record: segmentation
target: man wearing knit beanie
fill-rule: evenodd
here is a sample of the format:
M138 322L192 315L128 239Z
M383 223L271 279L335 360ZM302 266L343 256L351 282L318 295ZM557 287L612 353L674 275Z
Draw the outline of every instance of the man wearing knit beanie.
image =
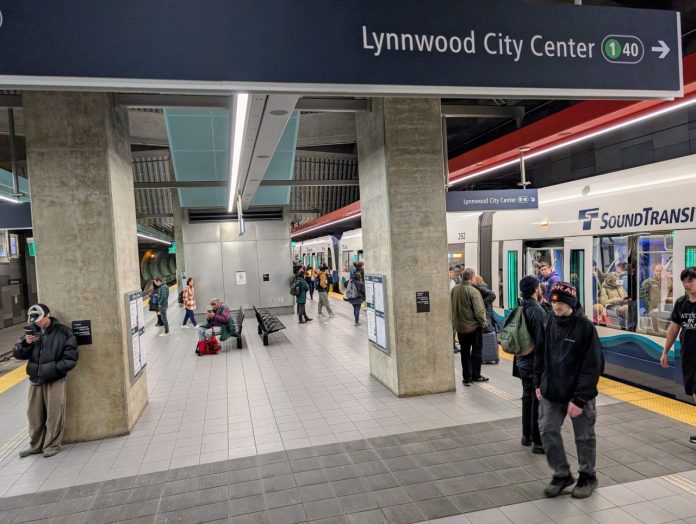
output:
M572 421L577 449L579 478L571 493L574 498L588 498L597 486L595 467L596 457L596 440L594 427L597 415L596 402L598 380L603 371L603 356L596 330L578 303L577 290L571 283L557 282L550 290L548 295L553 307L553 314L546 327L544 346L535 350L534 372L537 396L540 400L539 415L539 427L548 462L554 473L551 483L545 488L545 495L550 498L560 495L564 489L575 483L566 456L561 435L561 427L567 415Z

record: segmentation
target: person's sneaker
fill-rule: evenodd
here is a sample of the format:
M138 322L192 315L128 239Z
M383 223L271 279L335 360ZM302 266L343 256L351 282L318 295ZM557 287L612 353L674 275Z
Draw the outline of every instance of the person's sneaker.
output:
M543 445L538 444L534 444L532 447L531 452L535 454L545 454L545 450L543 446Z
M568 475L564 477L558 477L554 476L551 481L549 485L544 489L544 495L549 498L556 497L561 494L564 489L574 484L575 480L572 475Z
M313 320L312 318L305 318L305 322L309 322Z
M167 332L163 333L161 333L157 336L164 337L168 337L169 335L169 333Z
M187 325L182 325L182 327L181 325L182 329L190 329L191 326Z
M306 322L303 320L299 320L300 325L301 324L303 324Z
M693 435L689 437L689 442L692 443L696 444L696 435Z
M590 497L593 492L597 486L598 482L596 476L592 476L580 473L578 481L571 493L572 498L581 499Z
M525 436L522 436L520 441L522 446L530 446L532 443L531 439Z
M45 458L49 458L54 456L59 453L60 450L58 449L49 449L43 452L43 457Z
M480 376L474 379L473 380L473 381L478 382L488 382L489 380L489 378L484 376Z
M471 380L469 380L463 379L462 381L463 385L468 387L472 385L472 384Z
M330 313L329 316L331 318L335 317L337 315L333 313Z
M24 449L19 452L19 456L20 458L24 458L35 454L41 454L41 451L33 451L29 449Z

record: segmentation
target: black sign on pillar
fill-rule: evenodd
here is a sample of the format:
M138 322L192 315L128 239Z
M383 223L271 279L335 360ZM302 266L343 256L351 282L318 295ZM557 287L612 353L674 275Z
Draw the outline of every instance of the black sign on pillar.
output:
M91 320L77 320L72 322L72 330L76 337L79 346L88 345L93 344L92 339Z
M368 94L414 94L486 96L605 98L666 98L682 95L680 14L674 11L574 5L513 0L401 0L397 3L366 0L247 0L223 1L159 0L81 1L67 0L0 0L0 48L13 51L0 54L0 84L17 86L43 77L49 86L139 87L143 78L154 88L185 80L190 90L219 88L226 81L229 89L300 92L309 85L317 92Z
M430 313L430 306L429 291L420 291L416 293L416 305L417 313Z

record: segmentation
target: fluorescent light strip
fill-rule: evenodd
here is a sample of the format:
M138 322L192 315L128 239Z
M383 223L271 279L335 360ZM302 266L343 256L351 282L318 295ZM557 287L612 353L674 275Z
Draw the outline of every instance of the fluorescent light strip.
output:
M631 125L663 115L696 104L696 95L695 97L676 104L611 126L549 147L529 154L524 155L525 160L531 159L586 140L627 127ZM519 163L519 159L514 159L471 174L449 183L450 187L465 181L471 178L485 174Z
M164 244L169 245L171 245L171 242L161 239L143 234L137 232L137 236L141 238L150 240Z
M17 198L5 196L6 195L0 195L0 200L1 200L17 204L21 203Z
M234 125L232 147L232 158L229 179L230 179L229 192L228 213L232 212L236 202L236 197L240 168L242 149L247 119L247 112L249 99L249 95L245 93L239 93L235 97Z

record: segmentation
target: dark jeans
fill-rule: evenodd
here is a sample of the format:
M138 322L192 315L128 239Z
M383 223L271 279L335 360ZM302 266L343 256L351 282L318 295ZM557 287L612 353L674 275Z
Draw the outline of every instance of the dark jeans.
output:
M297 306L297 311L298 317L300 322L306 321L308 317L306 313L306 304L304 303L298 303Z
M193 310L185 309L185 316L182 325L186 325L188 320L191 320L193 327L197 326L197 323L195 319L194 312Z
M531 440L536 445L542 445L542 442L539 427L539 402L535 393L533 372L522 368L518 368L523 387L522 406L522 432L523 436Z
M160 306L160 318L163 324L165 333L169 333L169 327L167 315L167 311L168 307L164 306Z
M308 280L306 281L309 287L309 291L310 299L314 300L313 299L313 296L315 288L315 282L312 280Z
M356 325L357 324L359 324L361 307L361 304L353 304L353 311Z
M458 338L460 345L460 353L464 380L469 381L477 379L481 377L482 354L482 328L478 327L473 333L458 333Z
M540 405L540 415L539 424L543 443L549 465L554 470L554 476L561 477L570 475L570 469L565 452L561 435L561 428L567 413L567 404L554 403L542 397ZM585 404L582 414L572 420L579 466L578 472L591 476L595 475L596 451L596 440L594 427L597 415L595 398Z

